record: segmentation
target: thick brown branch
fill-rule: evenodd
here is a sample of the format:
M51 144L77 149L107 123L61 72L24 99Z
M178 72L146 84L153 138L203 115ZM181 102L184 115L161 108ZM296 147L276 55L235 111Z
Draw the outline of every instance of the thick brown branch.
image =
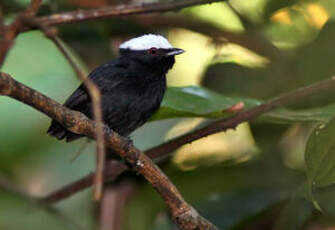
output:
M159 12L176 11L188 7L197 5L206 4L217 2L222 2L227 0L176 0L174 1L163 2L149 3L145 3L129 5L123 5L113 6L95 9L89 10L80 10L69 12L65 12L43 17L37 18L38 22L48 26L49 25L54 25L74 23L90 20L105 18L117 17L138 14L146 14L150 13Z
M335 88L335 76L330 79L323 81L307 87L297 89L270 100L263 104L240 113L232 117L214 122L203 128L183 135L146 151L144 153L153 159L162 157L166 157L170 153L182 146L186 144L206 136L232 128L243 122L253 120L253 119L279 107L288 104L293 103L304 98L304 97L319 93L325 90ZM85 186L77 187L76 183L84 181L92 175L89 175L77 181L65 186L54 193L50 194L43 199L52 202L56 202L66 198L76 193L77 192L92 186L92 180L90 184L85 184ZM105 172L111 172L111 175L105 176L106 181L111 181L127 169L127 167L121 163L114 162L113 164L108 166L105 170Z
M113 149L118 155L124 159L138 172L145 177L160 194L168 207L173 218L180 228L185 230L192 229L218 229L198 214L190 205L186 203L181 195L174 185L169 180L163 172L144 154L133 145L128 139L121 136L114 132L106 126L104 126L104 135L106 146ZM69 130L75 133L82 134L94 139L96 136L96 123L88 118L80 112L73 111L61 105L53 100L34 90L16 81L10 76L4 73L0 73L0 94L6 95L33 107L53 119L56 120Z

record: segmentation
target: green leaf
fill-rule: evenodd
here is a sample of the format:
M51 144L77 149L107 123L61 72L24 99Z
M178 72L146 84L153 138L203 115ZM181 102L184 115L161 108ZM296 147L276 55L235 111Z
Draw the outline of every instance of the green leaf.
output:
M313 132L309 138L306 147L305 158L307 169L307 174L311 187L312 188L323 187L331 185L335 183L335 119L333 119L329 122L318 125Z
M158 120L181 117L193 117L216 118L225 118L234 114L228 109L240 102L244 102L244 110L262 104L264 101L249 98L229 97L221 95L203 87L195 86L189 86L187 87L169 87L159 110L150 120ZM264 122L277 123L308 122L318 121L325 122L335 115L335 103L324 107L302 110L298 110L279 109L266 114L260 117L260 120Z
M257 105L261 104L261 102L253 99L237 98L226 97L216 93L208 89L202 87L196 86L190 86L186 87L169 87L166 93L160 109L154 116L152 119L153 120L182 117L198 117L217 118L226 117L232 113L224 111L239 102L243 101L246 108Z

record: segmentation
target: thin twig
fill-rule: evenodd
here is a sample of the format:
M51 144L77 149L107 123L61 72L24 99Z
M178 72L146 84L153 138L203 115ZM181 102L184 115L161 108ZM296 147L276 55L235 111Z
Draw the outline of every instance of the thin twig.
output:
M100 91L91 79L89 79L76 63L66 49L62 43L52 31L43 25L38 25L49 39L54 42L54 43L68 61L72 67L75 71L79 79L83 82L87 89L92 101L93 111L93 116L95 121L97 125L96 148L96 171L94 181L94 188L93 197L96 201L101 199L103 183L103 173L105 161L105 147L103 131L103 126L101 106L101 96Z
M104 126L104 135L106 146L112 149L117 154L124 159L151 184L162 197L170 212L175 222L181 229L188 230L198 229L205 230L217 229L214 225L197 213L183 198L175 186L170 181L166 175L161 171L157 165L152 162L150 158L134 146L130 140L119 135L106 126ZM68 109L55 101L36 91L16 81L9 75L4 73L0 73L0 94L8 96L32 107L60 123L70 131L79 134L87 136L93 139L96 139L96 128L97 124L92 120L88 119L85 115L79 112Z
M47 26L51 26L63 24L77 23L79 22L98 19L124 16L131 15L145 14L159 12L176 11L187 7L218 2L223 2L227 0L173 0L175 1L148 3L144 3L129 5L122 5L106 7L89 10L80 10L68 12L59 13L47 16L37 18L37 21Z
M332 77L331 79L319 82L307 87L297 89L269 100L263 104L237 114L229 118L220 120L212 123L202 129L196 130L171 140L167 142L152 148L144 152L148 156L153 159L165 157L170 153L182 146L186 144L201 138L218 132L222 132L235 127L239 124L246 121L250 121L264 114L281 106L290 104L303 99L308 96L319 93L326 90L335 88L335 77ZM64 199L91 186L92 184L85 183L85 186L78 186L77 183L81 184L82 181L86 181L92 175L87 175L87 176L75 182L73 182L50 194L41 200L50 203L57 202ZM113 162L113 164L108 165L105 169L105 181L110 181L115 179L119 175L128 169L123 163ZM111 173L107 177L107 172Z

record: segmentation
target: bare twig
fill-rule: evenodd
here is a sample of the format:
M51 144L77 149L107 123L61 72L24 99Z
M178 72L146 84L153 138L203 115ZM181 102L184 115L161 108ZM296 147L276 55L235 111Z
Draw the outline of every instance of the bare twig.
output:
M133 145L130 140L121 136L114 132L106 126L104 126L104 136L106 145L121 157L127 161L134 169L146 178L161 196L166 204L174 220L179 227L184 230L199 229L217 229L214 225L199 215L189 204L185 202L183 198L177 189L170 181L166 175L142 152ZM51 118L56 120L70 131L79 134L85 135L94 139L96 138L96 128L97 124L93 121L89 119L83 114L79 112L70 110L51 99L36 91L16 81L9 75L4 73L0 73L0 94L8 96L33 107Z
M76 72L79 79L84 82L84 84L88 90L90 96L92 100L93 110L93 116L95 121L97 125L96 146L96 154L97 158L96 163L96 171L94 181L94 189L93 196L94 200L100 200L102 192L103 182L103 174L105 159L105 146L103 132L103 126L101 106L101 96L100 91L91 79L89 79L76 63L66 49L62 43L52 31L43 25L39 25L39 26L45 34L58 48Z
M124 16L137 14L145 14L159 12L176 11L187 7L204 4L208 4L216 2L223 2L227 0L176 0L174 1L163 2L149 3L145 3L129 5L123 5L113 6L101 8L90 10L80 10L69 12L65 12L43 17L37 18L37 21L47 26L74 23L85 21L98 19Z
M246 121L250 121L264 114L281 106L293 103L306 97L330 89L335 88L335 77L332 77L331 79L319 82L307 87L300 88L275 98L268 100L268 102L245 111L239 113L232 117L214 122L203 128L186 134L171 140L167 142L152 148L144 152L148 156L154 159L169 156L167 155L181 146L206 136L232 128L236 127L239 124ZM48 195L41 200L51 203L59 201L91 186L92 183L85 183L85 186L78 186L77 183L81 184L81 182L85 181L92 175L89 175L60 189L56 192ZM105 173L105 181L113 180L120 174L128 169L123 163L114 162L105 168L105 172L109 172L108 177Z

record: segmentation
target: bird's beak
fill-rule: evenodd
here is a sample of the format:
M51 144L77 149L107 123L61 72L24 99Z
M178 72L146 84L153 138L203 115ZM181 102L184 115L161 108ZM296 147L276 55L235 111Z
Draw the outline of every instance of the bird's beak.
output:
M173 49L169 49L166 54L166 56L173 56L181 54L185 52L183 49L175 48L171 48Z

